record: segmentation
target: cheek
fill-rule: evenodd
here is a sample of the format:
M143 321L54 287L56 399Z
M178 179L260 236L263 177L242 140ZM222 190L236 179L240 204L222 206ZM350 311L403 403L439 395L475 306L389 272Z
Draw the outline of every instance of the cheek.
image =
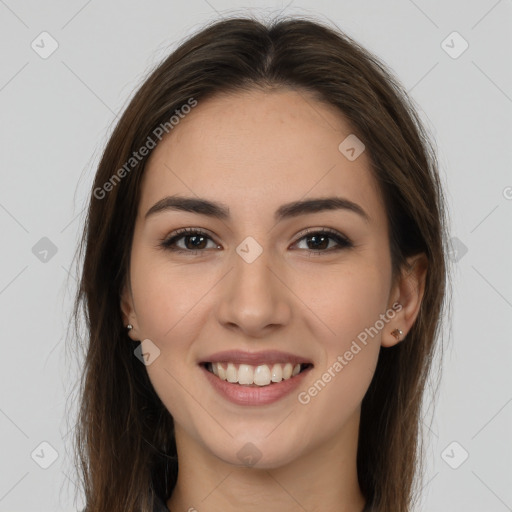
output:
M190 367L191 347L194 340L199 338L202 324L204 320L206 302L204 298L205 294L215 284L215 278L198 275L199 266L192 265L179 267L171 264L164 259L146 255L141 250L141 254L132 253L132 287L139 330L141 339L149 339L154 345L152 350L156 350L158 355L151 364L146 367L149 378L156 392L175 419L181 422L191 422L193 417L187 405L190 399L187 391L192 391L189 371Z
M139 328L143 336L163 344L169 339L178 340L182 338L175 334L184 328L190 335L198 324L197 318L201 308L201 303L206 292L214 286L216 279L212 272L205 271L204 267L188 264L180 266L171 264L165 258L160 255L156 257L142 251L138 254L134 251L132 258L132 288L135 300L135 307Z
M319 339L323 339L323 346L332 358L333 354L348 349L350 342L375 324L386 309L389 292L390 281L386 266L381 264L377 265L360 259L356 264L341 266L327 271L323 269L310 269L306 272L301 273L308 278L302 278L294 283L294 288L303 300L305 307L315 314L304 316L311 318L310 328ZM378 344L380 337L380 332L378 336L373 336Z
M308 304L322 321L317 323L322 326L315 335L322 348L322 361L314 368L314 377L305 389L300 389L297 397L299 402L308 411L308 416L315 425L311 431L318 429L327 433L336 431L358 407L372 379L379 355L381 335L387 324L381 318L385 316L389 289L389 277L382 266L360 264L351 266L345 270L338 269L336 274L312 276L302 284L302 294L311 299Z
M359 408L373 377L379 356L381 334L380 330L372 330L379 319L385 303L373 287L364 287L358 280L353 293L343 294L326 306L326 318L335 335L325 335L321 338L322 352L322 362L313 368L313 373L306 386L298 391L297 400L302 412L308 419L308 428L301 433L305 443L314 443L337 436L340 426L346 424Z

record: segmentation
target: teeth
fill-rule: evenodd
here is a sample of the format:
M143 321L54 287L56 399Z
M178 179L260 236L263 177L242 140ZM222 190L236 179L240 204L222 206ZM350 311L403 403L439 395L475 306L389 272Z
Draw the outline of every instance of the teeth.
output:
M233 363L210 363L208 367L210 371L222 380L226 380L231 383L237 383L241 385L250 385L265 386L286 380L300 373L301 365L297 363L294 367L291 363L281 364L273 364L270 368L267 364L256 366L241 364L237 366Z
M211 366L217 369L218 375L219 378L223 380L227 380L226 371L220 364L218 365L216 364ZM215 369L214 372L215 374Z
M274 364L272 368L271 378L272 382L279 382L281 381L283 377L283 373L281 365L277 364Z
M252 367L248 365L244 364L239 365L238 376L238 383L244 385L249 385L253 383L254 381L254 371Z
M235 383L238 382L238 372L236 368L233 363L228 363L227 369L226 372L226 377L227 381L231 383Z
M271 381L271 376L269 367L266 365L261 365L255 368L253 380L254 384L261 386L269 385Z

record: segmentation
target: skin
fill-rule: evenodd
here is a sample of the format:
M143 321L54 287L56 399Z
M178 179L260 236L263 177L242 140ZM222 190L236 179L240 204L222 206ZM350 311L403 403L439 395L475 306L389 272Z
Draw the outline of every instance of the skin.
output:
M160 349L160 355L146 367L153 386L174 419L180 468L177 485L167 504L171 511L276 511L289 510L361 512L365 503L357 482L356 457L361 402L373 376L381 345L389 347L398 342L390 333L397 327L406 335L418 313L424 287L426 264L424 255L409 259L412 269L392 282L386 211L366 153L350 162L337 147L352 131L340 113L303 92L281 89L218 95L200 103L153 151L145 172L131 252L130 278L120 298L124 321L133 325L130 335L135 341L149 339ZM299 392L307 390L351 345L356 336L377 321L397 301L403 307L307 405L299 403L296 392L266 406L238 406L223 399L209 384L197 363L216 351L234 349L247 351L280 350L308 357L314 364ZM285 202L340 195L358 204L368 214L368 220L349 210L326 210L275 223L274 211ZM168 210L143 218L151 206L167 195L200 197L229 205L231 218L224 221L196 213ZM205 229L211 237L194 256L192 239L182 238L177 245L190 253L181 254L159 248L159 242L184 227ZM335 251L336 241L321 244L315 255L307 251L317 247L304 233L305 228L332 228L349 238L354 246ZM264 250L256 260L249 264L235 252L238 245L250 235ZM244 466L236 453L249 442L260 451L260 460L252 467Z

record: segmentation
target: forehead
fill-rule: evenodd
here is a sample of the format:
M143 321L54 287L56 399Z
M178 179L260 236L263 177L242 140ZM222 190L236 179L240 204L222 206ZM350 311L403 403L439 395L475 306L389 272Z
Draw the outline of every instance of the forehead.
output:
M335 107L318 101L309 92L279 89L271 91L257 90L218 95L199 103L155 148L147 164L143 181L140 210L145 211L163 196L173 194L193 195L216 200L233 206L231 210L267 207L273 211L281 204L302 198L340 195L362 205L371 218L382 217L385 213L378 186L370 170L370 159L364 151L352 162L340 151L339 146L352 132L350 125Z

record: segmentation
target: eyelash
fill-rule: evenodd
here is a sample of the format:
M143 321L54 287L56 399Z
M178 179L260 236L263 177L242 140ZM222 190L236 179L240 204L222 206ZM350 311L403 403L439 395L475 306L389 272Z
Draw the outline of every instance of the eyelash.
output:
M294 244L313 235L326 235L337 243L338 247L322 250L318 250L304 249L311 255L317 256L326 253L336 252L340 250L353 247L353 243L345 236L330 228L308 228ZM188 236L200 235L212 241L214 240L203 230L196 228L182 228L173 233L167 238L162 240L159 244L161 248L177 253L186 253L190 255L195 255L200 252L205 252L206 249L197 250L183 249L175 247L174 244L179 240Z

